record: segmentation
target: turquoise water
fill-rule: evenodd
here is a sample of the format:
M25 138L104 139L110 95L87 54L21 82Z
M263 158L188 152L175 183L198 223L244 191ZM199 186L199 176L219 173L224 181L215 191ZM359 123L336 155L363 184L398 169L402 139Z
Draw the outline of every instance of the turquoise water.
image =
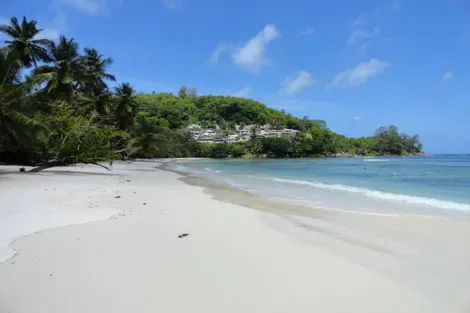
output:
M427 157L336 158L311 159L259 160L208 160L186 163L184 169L196 175L222 181L238 188L265 195L302 200L314 206L328 208L372 212L414 213L455 215L470 214L470 155L439 155Z

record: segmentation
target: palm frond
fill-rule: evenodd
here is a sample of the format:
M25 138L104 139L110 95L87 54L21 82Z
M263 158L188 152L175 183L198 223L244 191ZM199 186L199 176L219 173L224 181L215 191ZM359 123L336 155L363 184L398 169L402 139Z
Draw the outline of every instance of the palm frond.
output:
M116 77L115 76L111 74L103 73L102 76L105 79L112 81L116 81Z
M41 127L45 127L44 126L41 122L18 111L13 111L8 114L8 115L12 120L23 126L27 128Z
M0 32L1 32L11 37L13 37L17 36L17 34L16 30L11 27L7 25L1 25L0 28Z

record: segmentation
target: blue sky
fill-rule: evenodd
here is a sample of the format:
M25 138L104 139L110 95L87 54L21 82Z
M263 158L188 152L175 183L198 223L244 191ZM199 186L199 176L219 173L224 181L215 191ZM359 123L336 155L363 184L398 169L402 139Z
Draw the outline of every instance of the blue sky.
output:
M151 92L176 91L181 84L197 88L200 94L223 94L249 97L301 117L306 116L326 120L331 129L349 136L366 136L382 125L397 124L403 132L420 134L426 151L434 153L457 153L470 152L470 57L470 3L465 0L394 0L390 1L350 0L224 0L0 0L0 23L12 16L25 16L38 20L47 36L54 39L59 33L75 38L82 47L93 47L115 60L110 70L122 81L130 81L138 91Z

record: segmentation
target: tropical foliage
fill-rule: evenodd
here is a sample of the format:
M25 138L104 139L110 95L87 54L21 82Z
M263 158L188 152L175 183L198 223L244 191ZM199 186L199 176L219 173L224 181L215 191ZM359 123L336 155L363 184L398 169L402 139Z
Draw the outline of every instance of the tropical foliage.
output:
M19 163L46 166L50 164L59 165L80 162L93 163L112 159L170 157L211 157L215 158L264 157L298 157L329 156L341 153L364 155L389 154L415 154L423 151L418 136L401 135L395 126L379 128L374 136L365 138L349 138L330 131L325 122L306 117L298 118L284 112L272 109L254 100L227 96L198 95L195 89L184 86L175 93L137 94L130 83L114 83L117 79L108 70L114 61L92 48L81 49L75 39L62 36L56 42L43 38L36 21L24 17L21 21L13 16L7 25L0 25L0 32L7 36L4 46L0 47L0 162ZM196 142L185 127L195 123L204 128L216 128L224 135L249 125L254 132L249 141L230 143L208 143ZM263 138L256 135L256 129L268 124L273 129L290 128L298 131L295 135Z
M5 42L8 46L10 50L10 53L13 53L22 66L27 67L36 66L37 62L47 60L47 48L52 42L43 38L37 38L42 29L37 28L37 22L33 20L28 21L25 16L20 24L16 17L12 17L10 20L10 25L0 25L0 31L11 38Z

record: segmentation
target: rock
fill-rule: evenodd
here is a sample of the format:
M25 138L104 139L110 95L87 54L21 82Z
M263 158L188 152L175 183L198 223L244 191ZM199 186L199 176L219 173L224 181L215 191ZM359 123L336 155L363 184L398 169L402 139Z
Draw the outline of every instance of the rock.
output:
M356 154L352 154L348 153L339 152L337 153L333 153L328 155L329 157L344 158L356 157L357 156Z
M24 172L27 170L23 167L22 167L20 168L19 169L20 172Z
M183 233L179 235L178 236L179 239L189 236L189 234L187 233Z

